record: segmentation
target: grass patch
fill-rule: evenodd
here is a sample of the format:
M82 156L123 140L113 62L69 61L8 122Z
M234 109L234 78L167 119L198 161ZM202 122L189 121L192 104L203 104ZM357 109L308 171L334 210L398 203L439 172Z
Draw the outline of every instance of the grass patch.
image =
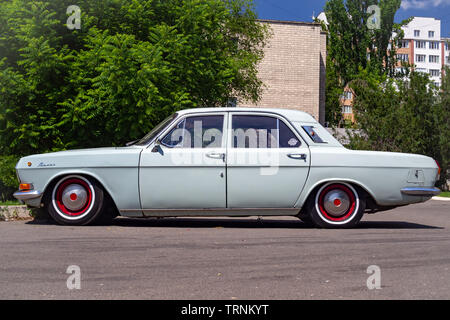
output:
M442 192L437 196L444 197L450 197L450 192L448 191L446 192Z
M13 201L10 201L0 202L0 206L15 206L22 205L17 201L11 200Z

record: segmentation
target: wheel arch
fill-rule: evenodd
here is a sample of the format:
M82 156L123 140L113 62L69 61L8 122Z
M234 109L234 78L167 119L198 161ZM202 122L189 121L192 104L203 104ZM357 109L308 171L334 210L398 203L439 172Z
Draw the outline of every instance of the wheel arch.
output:
M106 183L102 179L92 172L67 170L67 171L59 172L53 175L48 181L44 188L43 193L43 202L47 201L50 194L53 186L58 182L58 180L66 176L73 175L77 175L82 176L86 178L93 179L103 190L111 202L111 203L118 212L118 208L114 198L112 197L111 192Z
M357 181L350 179L344 179L335 178L331 179L324 179L315 183L315 184L311 186L301 201L301 212L307 203L315 194L319 188L328 183L347 183L356 188L358 192L362 192L362 195L365 195L367 200L372 202L377 205L373 192L371 192L369 188L363 184Z

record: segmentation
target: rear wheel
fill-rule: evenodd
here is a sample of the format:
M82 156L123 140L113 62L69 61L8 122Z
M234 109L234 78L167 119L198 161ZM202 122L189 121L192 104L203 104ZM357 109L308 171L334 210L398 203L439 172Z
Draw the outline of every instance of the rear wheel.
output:
M333 182L324 185L318 189L314 196L310 198L308 210L309 212L309 216L316 226L326 228L347 228L355 226L361 219L365 209L365 199L360 191L359 193L356 188L349 184L341 182L337 183Z
M85 225L95 222L102 214L104 203L104 193L102 188L94 181L85 177L77 175L70 175L59 179L50 191L51 193L47 203L47 208L50 215L54 220L60 224L69 225Z

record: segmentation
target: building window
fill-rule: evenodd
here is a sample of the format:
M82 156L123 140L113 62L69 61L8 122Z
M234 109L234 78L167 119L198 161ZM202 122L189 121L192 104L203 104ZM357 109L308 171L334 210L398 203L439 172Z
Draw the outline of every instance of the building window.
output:
M428 31L428 37L430 38L434 38L434 31Z
M408 62L409 60L409 55L407 54L397 54L397 58L399 61Z
M426 41L415 41L415 45L416 43L415 47L418 48L424 48L422 49L426 48Z
M420 35L420 30L414 30L414 35L415 37L419 37Z
M409 40L400 40L398 43L398 47L401 48L409 48Z
M345 114L351 114L352 112L352 106L348 105L344 105L342 109L342 112Z
M426 56L427 55L417 54L416 57L416 62L425 62Z
M439 49L439 42L435 41L430 41L429 44L429 49Z
M436 69L431 69L429 70L430 76L435 77L439 77L440 75L440 70Z
M429 58L429 62L432 63L439 63L439 56L435 55L430 55Z
M353 96L351 91L345 91L343 94L342 98L346 100L348 100L352 99Z
M445 50L448 51L449 49L449 43L447 42L445 42Z
M427 71L427 69L423 68L416 68L415 71L418 72L422 72L426 73Z

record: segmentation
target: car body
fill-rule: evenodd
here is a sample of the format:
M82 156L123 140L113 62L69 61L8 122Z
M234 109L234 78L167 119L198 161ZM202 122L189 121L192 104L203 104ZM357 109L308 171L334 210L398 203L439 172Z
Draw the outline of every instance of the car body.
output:
M298 216L304 221L322 227L351 227L358 222L364 212L380 210L425 201L441 191L434 186L439 174L439 167L432 158L421 155L397 153L349 150L343 146L309 114L299 111L284 109L247 108L199 108L180 111L165 120L140 141L130 146L76 150L34 155L21 158L15 167L22 187L13 196L32 207L45 207L58 223L76 225L89 224L106 215L105 208L116 209L118 214L129 217L200 216L218 216L283 215Z

